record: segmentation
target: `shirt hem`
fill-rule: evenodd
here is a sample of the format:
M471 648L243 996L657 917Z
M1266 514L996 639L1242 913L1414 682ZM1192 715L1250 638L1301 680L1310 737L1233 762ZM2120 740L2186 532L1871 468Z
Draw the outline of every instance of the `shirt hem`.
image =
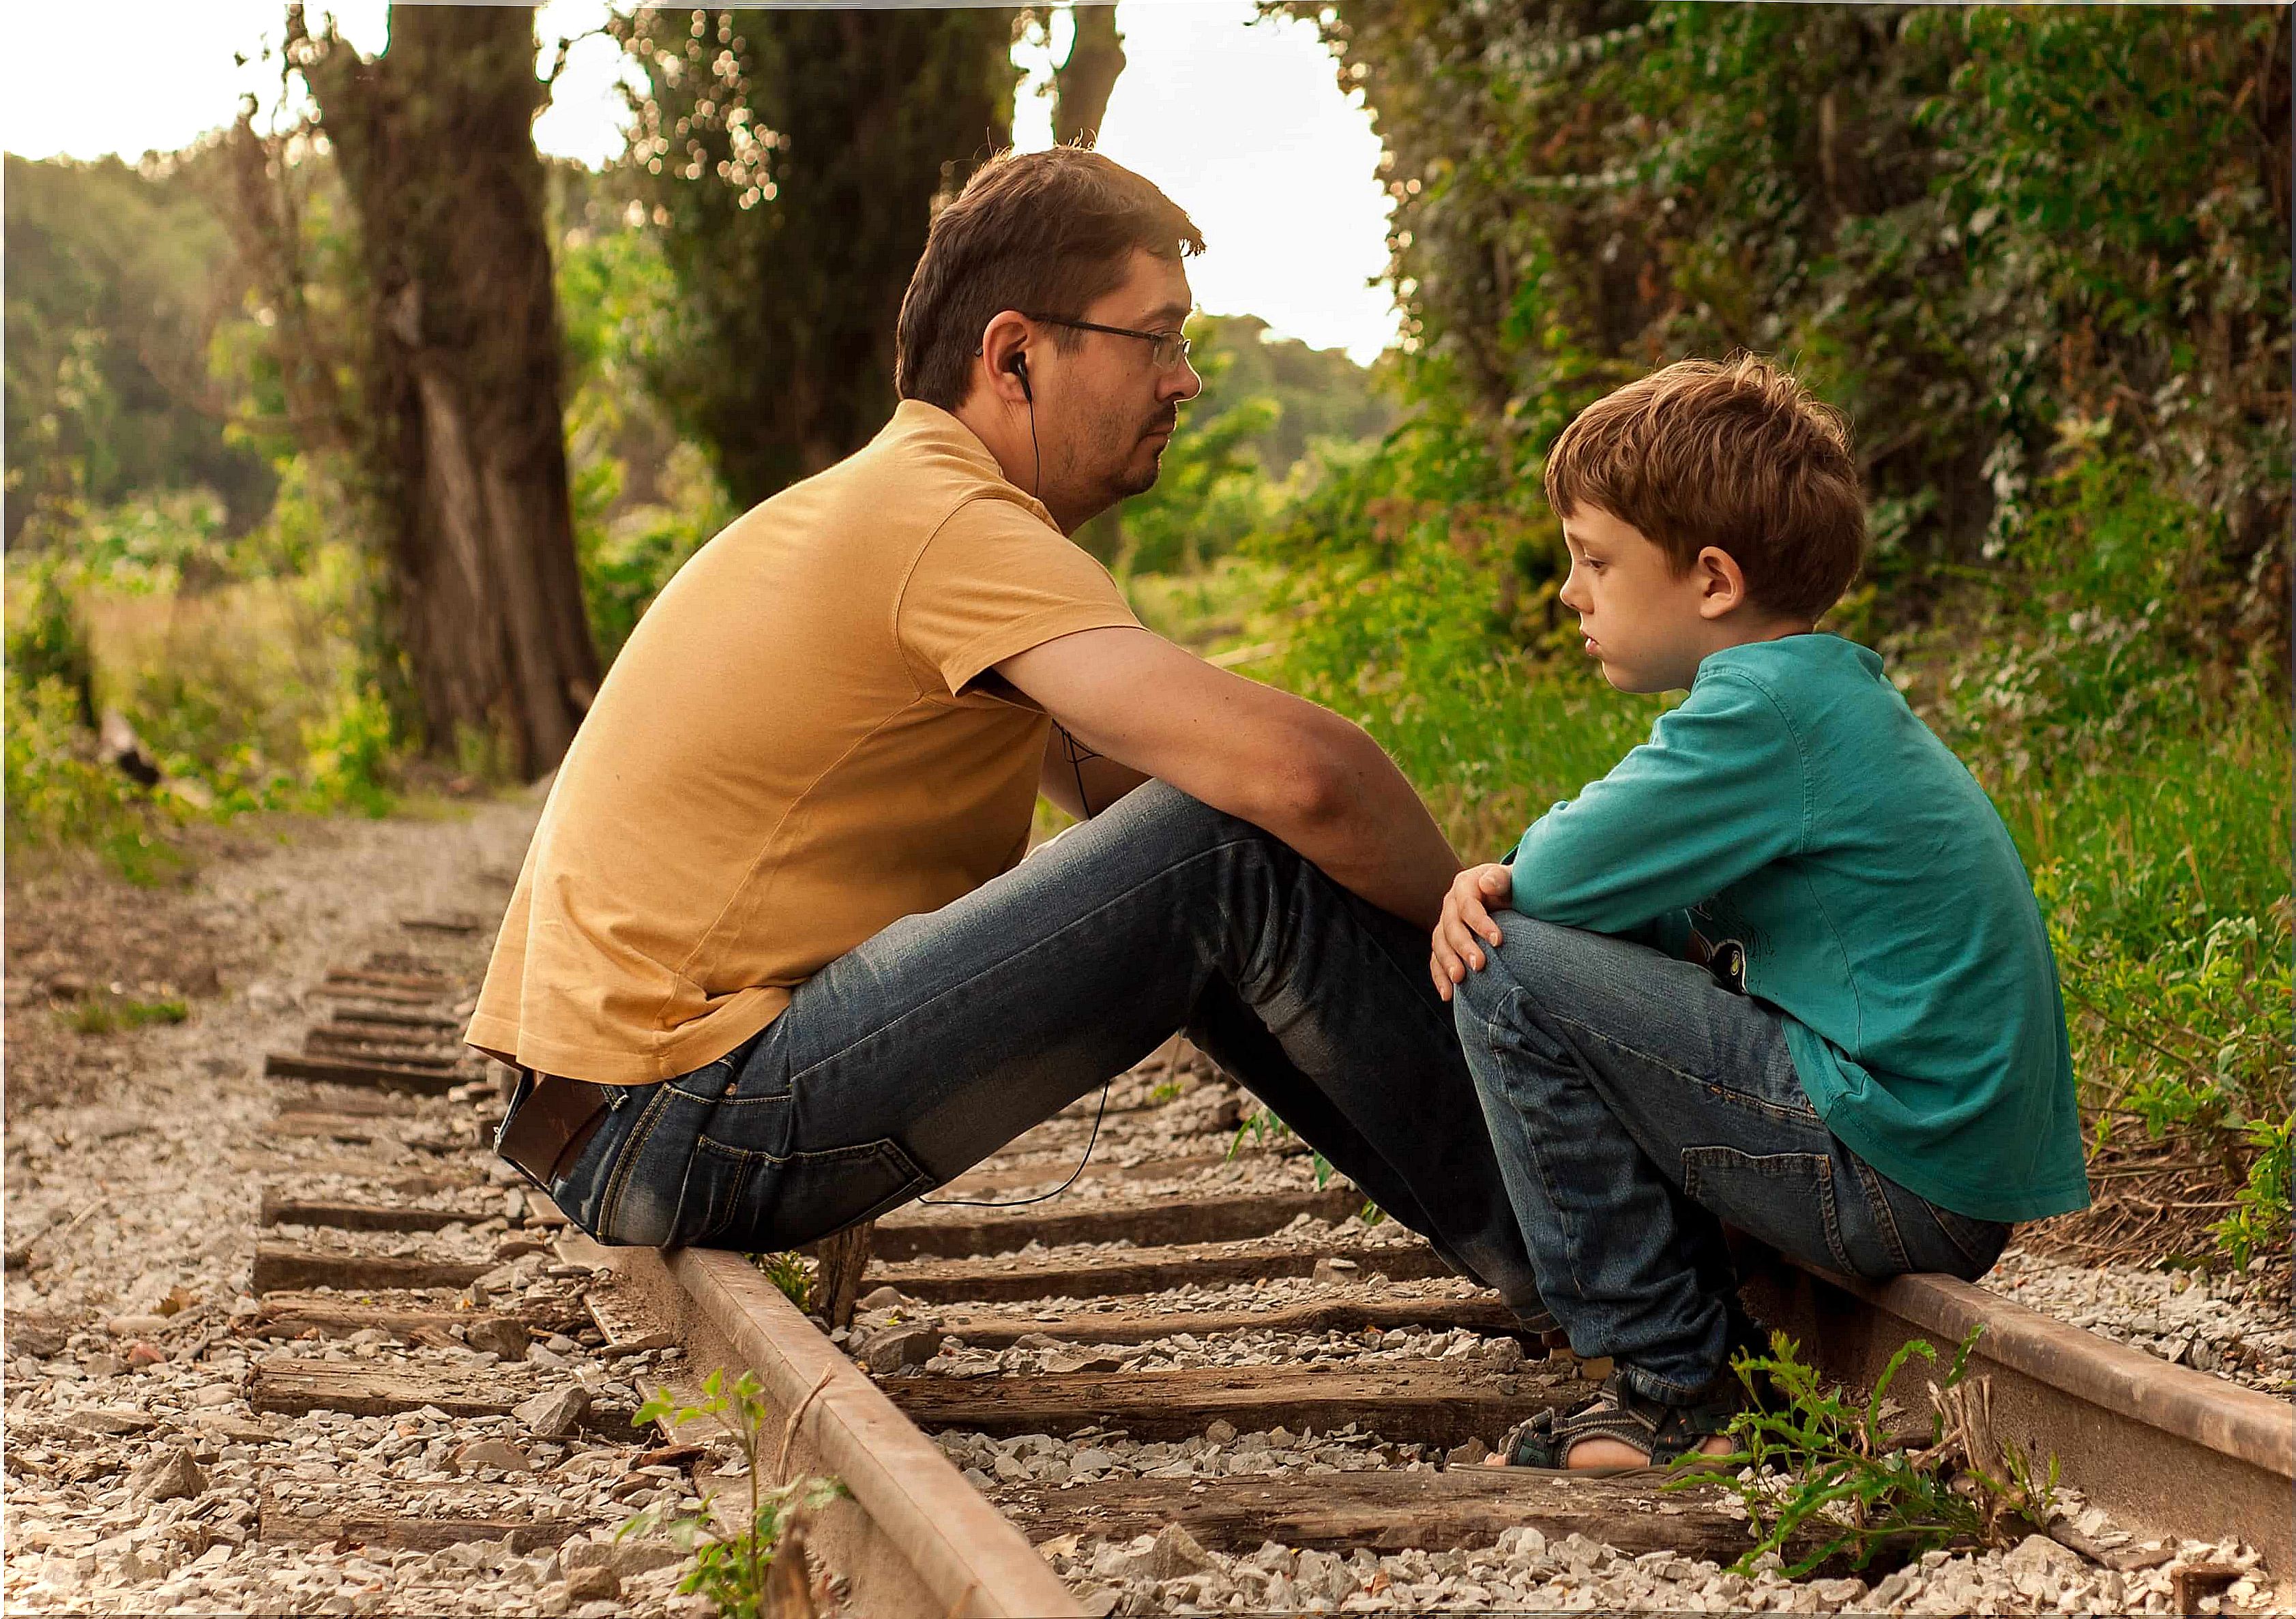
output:
M682 1076L722 1058L771 1025L791 1003L789 991L780 990L761 996L754 1006L729 1009L652 1054L587 1047L531 1035L507 1020L484 1015L474 1017L464 1035L465 1043L498 1059L543 1073L598 1084L632 1085L652 1083Z
M1829 1131L1881 1173L1927 1201L1967 1218L2012 1223L2038 1220L2088 1207L2092 1198L2084 1170L2072 1177L2056 1177L2007 1197L1998 1186L1972 1189L1938 1173L1932 1167L1902 1155L1894 1146L1870 1135L1838 1089L1823 1095L1824 1087L1813 1087L1803 1058L1793 1053L1796 1077Z

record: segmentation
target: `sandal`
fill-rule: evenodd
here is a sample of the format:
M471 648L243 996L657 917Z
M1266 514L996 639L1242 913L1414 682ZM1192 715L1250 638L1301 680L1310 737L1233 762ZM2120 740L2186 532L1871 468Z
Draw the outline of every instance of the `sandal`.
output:
M1546 1410L1509 1432L1500 1445L1507 1465L1539 1474L1597 1478L1723 1467L1731 1456L1706 1454L1700 1447L1710 1437L1726 1435L1733 1418L1745 1407L1743 1394L1733 1376L1717 1377L1693 1405L1669 1405L1644 1395L1628 1385L1622 1371L1614 1370L1593 1397L1566 1412ZM1568 1466L1569 1454L1580 1441L1600 1437L1616 1440L1643 1452L1647 1460L1639 1465L1574 1468Z

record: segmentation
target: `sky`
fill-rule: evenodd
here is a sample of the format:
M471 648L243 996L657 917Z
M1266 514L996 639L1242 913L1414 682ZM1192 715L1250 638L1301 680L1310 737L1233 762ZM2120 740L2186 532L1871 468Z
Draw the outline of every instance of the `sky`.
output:
M1368 361L1394 339L1397 322L1385 275L1387 199L1374 174L1380 150L1358 93L1341 92L1331 60L1307 23L1254 20L1250 0L1122 0L1117 15L1128 60L1104 118L1099 150L1155 181L1195 219L1209 250L1188 266L1198 305L1210 313L1260 315L1275 332ZM123 155L176 149L234 117L242 94L276 98L278 67L258 58L281 35L284 0L113 0L105 14L138 48L109 64L101 97L37 50L0 53L0 147L24 157ZM622 148L619 53L610 41L594 37L578 42L535 135L543 151L599 164ZM1015 61L1033 70L1016 103L1015 145L1029 151L1050 144L1050 101L1030 92L1049 72L1049 55L1042 45L1017 50ZM331 8L314 1L313 12L332 9L348 39L371 53L387 42L385 0L341 0ZM594 29L605 15L604 0L545 0L537 24L545 43Z

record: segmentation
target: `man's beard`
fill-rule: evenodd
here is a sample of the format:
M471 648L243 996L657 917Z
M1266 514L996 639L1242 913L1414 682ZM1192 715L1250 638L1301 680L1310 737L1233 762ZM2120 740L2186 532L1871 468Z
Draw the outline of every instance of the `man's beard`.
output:
M1149 458L1144 470L1135 471L1129 458L1111 480L1109 487L1114 500L1121 500L1147 492L1157 481L1160 473L1160 457L1171 440L1168 435ZM1177 411L1160 417L1150 425L1149 432L1164 431L1168 433L1177 430ZM1148 439L1144 434L1133 439L1132 454L1136 456Z

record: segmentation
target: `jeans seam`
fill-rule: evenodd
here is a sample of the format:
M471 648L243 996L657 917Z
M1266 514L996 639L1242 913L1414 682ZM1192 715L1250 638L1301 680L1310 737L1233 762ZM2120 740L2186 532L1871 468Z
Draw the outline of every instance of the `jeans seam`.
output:
M657 1089L642 1116L619 1149L601 1199L596 1219L599 1232L613 1231L619 1204L644 1146L667 1103L671 1088L666 1084Z
M1109 896L1093 909L1071 919L1070 922L1015 953L983 965L931 997L902 1011L898 1016L871 1029L790 1076L788 1094L793 1097L800 1083L829 1064L924 1013L980 978L1023 959L1064 937L1069 932L1086 926L1110 909L1124 903L1142 890L1200 861L1254 842L1250 837L1239 837L1198 850L1119 893Z
M1878 1173L1862 1159L1852 1157L1888 1252L1899 1272L1911 1272L1915 1268L1910 1260Z
M1578 1243L1573 1233L1573 1221L1557 1190L1557 1185L1541 1146L1542 1133L1536 1130L1525 1131L1523 1140L1550 1205L1554 1208L1562 1240L1564 1260L1573 1290L1583 1300L1587 1290L1575 1265ZM1487 1043L1496 1047L1501 1043L1498 1037L1508 1032L1491 1018L1485 1017L1472 1002L1463 1002L1486 1031ZM1519 983L1508 991L1510 1004L1527 999L1527 993ZM1579 1066L1573 1052L1573 1067ZM1512 1017L1506 1020L1511 1024L1518 1020ZM1585 1077L1582 1067L1580 1076L1583 1083Z
M1558 1023L1566 1024L1581 1034L1670 1074L1677 1078L1716 1092L1723 1100L1789 1122L1823 1124L1814 1108L1805 1103L1805 1109L1794 1109L1733 1090L1708 1075L1691 1073L1660 1057L1619 1039L1562 1011L1549 1008L1547 1012Z
M1944 1220L1937 1218L1938 1206L1924 1199L1932 1213L1932 1223L1956 1252L1960 1254L1970 1267L1981 1275L1984 1268L1989 1268L1990 1261L1980 1262L1979 1256L1964 1243Z

